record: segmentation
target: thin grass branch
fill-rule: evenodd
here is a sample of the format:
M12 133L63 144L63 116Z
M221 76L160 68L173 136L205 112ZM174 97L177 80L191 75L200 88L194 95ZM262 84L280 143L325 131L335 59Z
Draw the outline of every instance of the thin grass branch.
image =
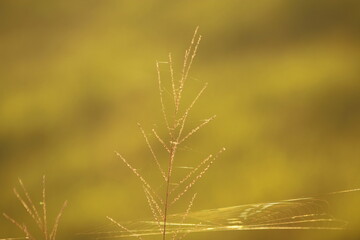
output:
M159 90L160 98L161 108L163 115L164 120L167 128L169 132L170 135L171 131L168 119L166 112L165 106L163 98L163 89L161 79L161 77L159 63L157 60L156 65L156 67L158 76L158 80Z
M162 139L157 133L155 129L152 129L152 131L157 139L162 145L168 153L170 153L170 149L169 148Z
M56 236L59 225L59 223L64 211L68 204L68 201L65 201L62 206L55 220L55 222L53 226L53 228L50 234L50 240L56 240Z
M198 180L204 175L211 166L218 156L220 154L224 151L225 151L225 148L222 148L215 157L211 159L211 160L201 172L197 175L196 176L184 189L184 190L175 197L172 201L170 205L172 205L180 199L189 189L193 187Z
M19 177L18 180L19 184L21 187L23 192L26 197L27 201L28 201L30 206L31 206L35 216L36 220L34 219L38 226L41 227L43 226L43 223L39 213L35 205L32 201L29 194L24 185L21 179Z
M195 133L204 126L216 118L216 115L213 116L209 118L204 120L203 123L202 123L198 126L194 128L184 137L179 141L179 145L180 144L183 142Z
M163 201L153 189L147 181L138 173L137 169L136 169L130 165L126 159L119 153L115 151L116 154L127 166L139 179L144 185L146 187L159 199L162 204L163 202Z
M153 150L153 149L143 129L139 123L138 122L138 127L139 127L145 140L148 147L151 153L158 168L161 174L165 181L166 181L166 177L164 172L155 153Z
M155 207L153 206L153 202L147 189L144 186L143 190L144 189L145 196L146 196L149 207L158 226L160 232L162 232L161 221L160 223L160 218L162 218L161 214L159 217L159 211L158 214L155 210Z
M42 185L43 183L42 196L42 202L43 218L43 228L45 240L48 240L48 236L47 223L47 219L46 202L46 198L45 181L45 176L43 176L43 180Z
M188 215L190 211L194 201L197 195L197 193L195 193L191 199L185 212L182 218L180 226L183 224ZM176 240L176 238L179 233L180 229L177 229L174 234L173 236L173 240Z
M181 125L177 138L179 142L179 140L182 134L185 124L187 118L190 111L207 87L207 82L204 86L196 96L192 102L186 110L183 116L177 121L176 126Z
M170 193L172 193L180 186L186 181L195 173L206 163L214 156L211 153L209 156L202 161L201 161L199 165L193 169L181 180L177 183L176 183L174 188L172 189Z

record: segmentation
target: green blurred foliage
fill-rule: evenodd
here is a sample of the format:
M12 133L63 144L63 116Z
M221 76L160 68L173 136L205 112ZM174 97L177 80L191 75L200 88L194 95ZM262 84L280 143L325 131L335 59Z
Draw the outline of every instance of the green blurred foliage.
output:
M209 82L209 88L192 113L190 121L193 125L215 113L219 117L190 141L182 154L183 158L197 161L224 145L228 150L194 189L200 193L193 209L214 208L256 202L273 201L359 187L360 121L360 2L356 0L325 0L303 1L299 0L221 1L161 1L157 0L133 1L118 0L95 1L8 1L0 1L0 179L1 187L0 210L27 222L29 218L11 192L18 176L22 178L34 198L40 201L41 177L45 173L48 179L49 211L54 214L66 198L70 201L59 230L59 239L85 239L75 234L105 223L106 214L120 220L125 220L151 216L139 182L114 154L114 150L121 152L146 176L152 177L156 170L136 123L141 122L148 131L155 125L164 132L164 125L161 116L154 60L166 60L168 52L172 52L177 70L181 67L183 53L191 38L194 28L199 25L203 39L184 97L189 99L205 82ZM348 194L337 198L331 206L335 215L350 220L349 230L339 232L317 231L272 231L192 234L188 239L355 239L360 237L359 194ZM0 237L21 236L14 227L4 219L0 219ZM183 211L185 203L174 210Z

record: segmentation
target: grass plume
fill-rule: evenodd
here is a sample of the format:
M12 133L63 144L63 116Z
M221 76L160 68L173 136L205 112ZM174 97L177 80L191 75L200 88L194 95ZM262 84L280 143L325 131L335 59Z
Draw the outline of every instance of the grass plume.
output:
M169 211L170 206L182 198L192 187L206 172L220 153L226 149L222 148L216 156L210 155L196 167L185 175L182 180L178 183L172 179L177 153L181 144L214 119L215 115L203 121L200 125L196 126L186 133L184 131L187 119L191 110L207 87L206 83L187 107L182 107L183 91L187 80L201 40L201 35L198 34L198 28L196 28L189 47L185 52L184 59L181 71L181 77L175 78L172 55L169 53L167 62L156 61L156 67L160 101L161 111L167 131L168 137L160 136L156 130L152 128L152 132L157 140L167 153L169 158L161 162L159 158L156 154L144 130L140 124L138 125L157 167L164 181L165 191L161 194L156 192L149 183L120 153L116 152L117 155L125 164L138 178L142 183L147 201L152 214L163 240L166 240L168 233L172 233L172 240L183 239L183 235L179 236L179 231L167 231ZM167 91L164 86L160 64L167 64L170 75L170 83L171 91ZM186 217L189 213L196 195L195 194L188 206L183 217L182 222L184 222ZM132 233L133 231L126 228L112 218L108 217L109 220L127 232ZM167 105L165 100L164 91L171 93L171 104ZM137 234L133 236L140 238Z

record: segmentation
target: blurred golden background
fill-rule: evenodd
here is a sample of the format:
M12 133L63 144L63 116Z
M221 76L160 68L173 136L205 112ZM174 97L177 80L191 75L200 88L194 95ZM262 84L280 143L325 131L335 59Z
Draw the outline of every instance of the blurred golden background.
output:
M201 1L117 0L95 1L8 1L0 1L0 182L1 186L0 211L16 217L21 222L31 222L12 192L12 187L17 186L17 178L21 177L34 199L40 200L42 175L46 173L49 211L54 216L66 198L69 202L60 226L58 239L89 239L77 234L107 223L105 216L109 215L119 220L129 220L151 216L140 183L119 159L115 157L114 150L119 151L146 176L151 176L156 170L136 123L140 121L148 132L154 125L163 130L156 75L155 60L166 61L168 52L172 52L177 72L181 66L183 54L198 24L203 38L187 86L189 97L207 81L210 85L191 115L191 124L197 125L200 120L216 114L217 118L188 142L185 155L197 160L223 146L228 149L193 190L199 193L193 209L198 210L316 195L360 186L360 13L360 2L356 0L319 0ZM360 239L360 220L359 193L336 196L330 207L335 216L349 220L349 229L344 231L265 231L192 234L189 239ZM0 217L0 238L22 236L14 226ZM185 205L173 211L183 211Z

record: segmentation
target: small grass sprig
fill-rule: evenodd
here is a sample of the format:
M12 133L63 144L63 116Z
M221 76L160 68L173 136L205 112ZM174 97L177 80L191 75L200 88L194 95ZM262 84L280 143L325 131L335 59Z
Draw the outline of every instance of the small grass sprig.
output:
M21 179L19 177L19 183L22 190L22 194L19 193L16 188L13 188L13 192L18 200L32 219L37 227L40 231L42 238L35 237L34 233L31 233L28 227L25 223L21 223L8 215L9 214L3 213L3 216L25 234L25 239L34 240L56 240L57 232L59 226L60 220L67 205L67 201L64 202L59 212L54 221L52 228L49 228L46 197L46 190L45 185L46 179L43 175L42 186L42 199L40 203L41 207L41 210L39 210L32 200L29 193L25 187ZM6 238L5 240L17 239L15 238Z

